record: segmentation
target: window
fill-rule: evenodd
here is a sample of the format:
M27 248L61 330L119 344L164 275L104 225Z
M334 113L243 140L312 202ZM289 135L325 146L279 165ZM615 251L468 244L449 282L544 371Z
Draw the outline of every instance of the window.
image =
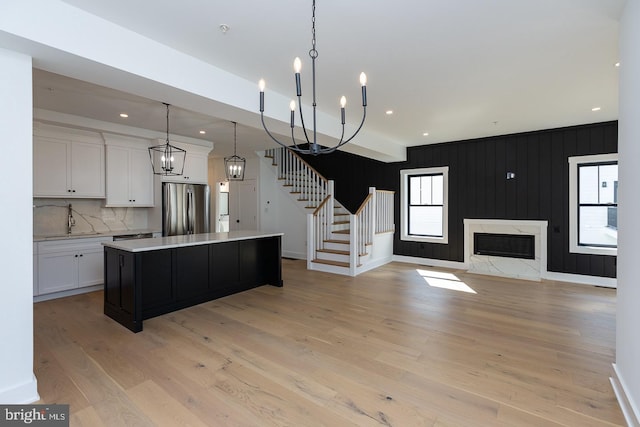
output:
M617 154L602 155L573 157L569 158L570 170L570 251L578 253L617 255L617 206L618 172Z
M448 197L448 167L401 170L401 239L405 240L438 243L448 243L447 213Z

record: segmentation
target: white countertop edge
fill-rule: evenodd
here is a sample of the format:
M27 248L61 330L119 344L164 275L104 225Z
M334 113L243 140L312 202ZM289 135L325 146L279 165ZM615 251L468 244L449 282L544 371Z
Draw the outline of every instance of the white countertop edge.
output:
M33 235L33 241L36 242L47 241L80 239L97 238L111 238L114 236L134 234L162 232L161 230L153 229L128 229L124 230L112 230L96 232L82 232L74 234L51 234Z
M166 249L219 243L270 237L283 236L284 233L263 232L255 231L229 231L231 232L209 233L161 237L153 238L103 242L101 245L129 252L141 252Z

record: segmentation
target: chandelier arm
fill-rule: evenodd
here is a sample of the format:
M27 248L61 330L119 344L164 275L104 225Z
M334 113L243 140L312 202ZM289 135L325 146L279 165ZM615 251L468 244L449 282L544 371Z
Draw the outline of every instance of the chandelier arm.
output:
M291 139L295 147L296 151L300 152L304 152L304 149L300 147L296 141L294 134L294 128L291 128Z
M337 148L351 141L359 132L363 126L364 123L366 118L366 107L363 107L363 116L360 124L358 128L353 134L351 137L346 140L341 142L337 145L334 147Z
M336 145L332 147L328 147L323 149L318 149L318 154L327 154L332 153L342 146L346 144L354 138L359 132L363 126L366 116L366 107L364 107L364 111L362 120L358 128L351 137L346 140L343 141L341 137L341 142L340 142ZM343 131L344 133L344 128Z
M301 149L296 145L295 147L289 146L283 143L273 136L267 127L264 121L264 115L261 111L261 121L264 129L270 138L279 145L283 147L294 151L299 152L304 154L305 150Z

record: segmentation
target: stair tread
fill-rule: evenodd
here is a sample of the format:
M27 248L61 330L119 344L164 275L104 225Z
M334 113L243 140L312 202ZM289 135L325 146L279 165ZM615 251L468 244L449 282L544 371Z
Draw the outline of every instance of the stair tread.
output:
M316 252L328 253L342 255L349 255L350 253L349 251L332 249L318 249Z
M318 259L315 259L311 262L322 264L330 265L348 268L350 263L337 261Z
M323 241L325 242L324 243L344 244L348 245L351 243L347 240L346 240L328 239Z
M348 224L351 222L349 221L334 221L333 224L334 225Z
M350 234L350 230L348 229L344 230L340 230L332 231L333 233L338 234Z

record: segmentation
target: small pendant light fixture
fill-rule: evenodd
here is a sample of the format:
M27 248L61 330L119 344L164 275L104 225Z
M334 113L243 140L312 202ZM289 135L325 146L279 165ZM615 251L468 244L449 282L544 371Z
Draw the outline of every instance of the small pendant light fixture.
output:
M154 175L171 176L178 176L183 175L183 172L186 154L185 150L170 144L169 137L169 104L163 103L166 107L166 139L165 144L149 147L148 149Z
M233 156L224 158L225 168L226 177L228 181L244 181L244 176L246 161L246 159L241 157L237 156L236 152L237 126L237 122L232 122L234 126L234 152Z

